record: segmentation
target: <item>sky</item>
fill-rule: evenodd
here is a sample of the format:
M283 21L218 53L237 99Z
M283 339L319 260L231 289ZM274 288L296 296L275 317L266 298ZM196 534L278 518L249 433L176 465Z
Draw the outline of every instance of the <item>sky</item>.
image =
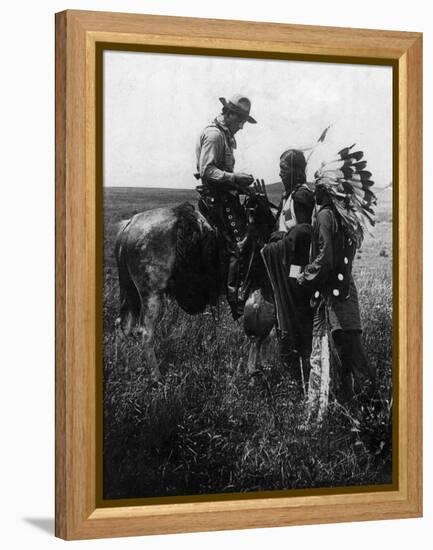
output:
M218 97L230 98L236 92L251 98L251 114L259 123L246 125L236 135L235 170L249 173L270 183L279 181L279 156L288 148L303 148L315 143L324 129L331 125L324 144L312 154L307 173L310 179L322 160L331 160L339 149L354 143L363 150L377 187L387 186L392 181L392 71L391 67L277 60L265 60L136 52L104 51L104 185L113 186L194 188L198 183L193 176L196 169L195 146L201 131L222 109Z

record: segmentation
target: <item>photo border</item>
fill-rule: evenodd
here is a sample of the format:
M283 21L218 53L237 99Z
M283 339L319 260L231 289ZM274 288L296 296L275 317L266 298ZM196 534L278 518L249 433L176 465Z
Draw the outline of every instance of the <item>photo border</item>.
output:
M398 489L398 406L393 408L392 423L393 427L392 440L393 457L392 464L392 483L384 484L296 489L290 489L198 495L108 499L103 499L103 334L102 317L99 317L96 331L96 406L97 414L96 435L97 439L96 452L96 503L98 507L125 506L194 502L221 501L240 499L275 498L281 497L386 491ZM111 43L97 42L95 47L96 61L95 101L96 119L96 179L97 197L96 202L97 248L96 283L96 311L103 311L103 234L104 230L103 185L103 120L104 116L103 105L103 58L104 52L111 51L172 54L223 57L266 59L289 61L304 61L326 63L343 63L341 56L327 56L302 54L298 55L261 52L252 55L248 52L229 50L196 49L173 47L155 47L122 43ZM398 121L398 96L396 84L398 80L398 66L395 61L384 59L372 59L344 58L344 63L364 65L387 66L392 69L393 113L392 111L393 131ZM393 269L392 295L393 299L393 347L396 351L392 359L392 366L393 400L398 405L398 377L395 367L398 363L398 347L396 343L394 326L398 326L398 303L396 290L398 286L398 269ZM393 220L393 232L398 225L398 174L394 162L398 163L398 149L393 156L393 187L392 208L397 214ZM392 265L398 267L398 242L393 233L392 249ZM393 132L393 142L396 137Z
M68 539L255 527L390 517L413 517L421 515L421 337L421 295L421 168L422 164L421 89L421 34L240 22L92 12L66 11L56 15L56 536ZM380 65L392 66L393 73L393 484L385 485L257 492L134 499L102 500L102 377L103 231L102 162L103 111L102 58L105 50L135 51ZM409 241L418 243L410 250ZM411 220L406 217L410 204Z

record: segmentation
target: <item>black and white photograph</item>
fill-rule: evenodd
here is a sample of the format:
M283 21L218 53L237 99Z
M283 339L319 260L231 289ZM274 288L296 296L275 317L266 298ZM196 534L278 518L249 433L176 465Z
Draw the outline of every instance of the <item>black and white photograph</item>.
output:
M393 328L397 316L393 306L393 195L393 67L385 65L111 50L105 49L102 67L102 116L104 253L103 258L103 500L220 495L307 490L370 487L386 490L393 480Z

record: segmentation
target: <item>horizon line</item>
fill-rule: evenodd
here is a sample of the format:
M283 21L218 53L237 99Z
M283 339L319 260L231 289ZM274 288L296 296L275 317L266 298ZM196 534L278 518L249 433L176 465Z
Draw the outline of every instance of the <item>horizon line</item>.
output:
M103 185L103 189L137 189L158 190L165 189L163 190L178 191L197 191L196 187L171 187L139 186L135 186L121 185L123 186L115 185ZM380 190L385 190L389 189L392 191L393 183L391 182L384 186L373 186L373 189ZM274 182L269 184L265 184L266 188L275 185L283 185L282 181Z

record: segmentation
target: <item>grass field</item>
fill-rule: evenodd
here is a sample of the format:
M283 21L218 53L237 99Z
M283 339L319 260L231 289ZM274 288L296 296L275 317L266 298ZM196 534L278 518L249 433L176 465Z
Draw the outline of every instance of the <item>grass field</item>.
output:
M156 350L164 375L162 384L152 385L139 345L134 341L129 342L125 351L129 359L129 370L123 360L114 360L114 321L118 313L118 290L116 269L112 253L117 222L139 211L196 199L194 191L179 190L124 188L106 188L104 199L105 230L104 245L104 498L120 498L177 495L374 484L391 482L391 424L392 274L392 224L391 191L380 193L375 238L367 236L355 263L354 274L359 293L365 345L371 363L376 368L381 408L377 418L367 416L358 429L349 412L333 402L321 429L300 430L304 401L293 390L277 359L275 335L271 335L265 353L265 382L251 388L245 372L248 344L240 325L232 321L227 306L223 302L218 320L208 311L198 316L188 316L173 302L167 302L159 327ZM279 189L273 186L270 199L279 202Z

